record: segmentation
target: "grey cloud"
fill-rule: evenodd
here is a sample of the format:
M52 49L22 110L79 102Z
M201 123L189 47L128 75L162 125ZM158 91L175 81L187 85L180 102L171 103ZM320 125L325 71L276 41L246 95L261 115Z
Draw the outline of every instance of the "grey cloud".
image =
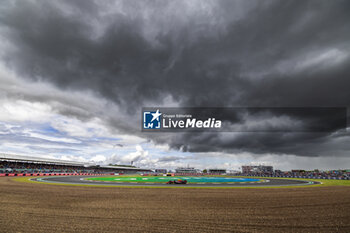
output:
M45 153L49 153L66 154L71 154L75 152L79 152L79 150L78 149L70 148L54 148L56 147L49 148L45 148L38 146L28 146L29 149L35 151L40 152L44 154Z
M236 106L269 107L318 106L348 106L350 98L349 86L350 64L349 50L350 32L348 28L350 5L348 1L221 1L205 2L205 10L196 5L187 7L185 2L176 1L183 10L176 14L170 13L169 8L173 1L119 1L111 7L106 2L98 5L95 1L22 2L16 1L0 9L1 32L11 45L1 59L21 76L30 80L50 82L64 90L88 90L118 106L118 110L106 109L101 114L91 113L72 107L58 110L63 114L85 119L98 114L110 127L124 133L135 134L180 150L197 152L214 151L251 151L255 153L287 153L307 156L326 155L334 151L343 157L347 148L348 134L340 145L333 134L271 133L211 134L142 134L138 128L141 107L145 105L162 106L164 98L170 96L178 105L194 107L205 106L221 107ZM307 63L311 59L324 62Z
M179 156L165 156L160 158L159 157L158 162L168 162L177 161L181 160L186 159L186 158Z

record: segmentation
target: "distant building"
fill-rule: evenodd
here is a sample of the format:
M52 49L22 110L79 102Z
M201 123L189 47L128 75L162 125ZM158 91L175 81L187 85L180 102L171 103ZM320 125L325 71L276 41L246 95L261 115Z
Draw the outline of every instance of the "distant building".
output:
M269 166L259 165L257 166L242 166L242 172L243 174L247 174L264 173L273 173L273 166Z
M237 174L241 174L241 171L239 170L226 170L226 173L229 174L236 175Z
M208 172L209 173L221 174L225 174L226 173L226 169L209 169Z
M179 167L175 169L175 172L178 173L197 173L198 171L199 170L192 167Z
M155 173L163 173L163 174L167 173L167 169L155 169Z

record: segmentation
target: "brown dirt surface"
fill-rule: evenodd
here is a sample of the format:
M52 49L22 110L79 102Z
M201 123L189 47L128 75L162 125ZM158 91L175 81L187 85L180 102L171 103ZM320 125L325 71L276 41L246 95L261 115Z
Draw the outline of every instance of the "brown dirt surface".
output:
M322 187L267 189L155 189L63 186L41 184L21 183L7 177L0 177L0 232L166 232L350 232L350 187Z

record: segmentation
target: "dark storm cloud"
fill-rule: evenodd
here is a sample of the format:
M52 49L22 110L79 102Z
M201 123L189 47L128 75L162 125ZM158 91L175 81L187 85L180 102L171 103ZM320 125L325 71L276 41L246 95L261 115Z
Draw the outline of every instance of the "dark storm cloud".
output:
M114 103L126 112L129 118L106 117L111 126L121 131L149 138L157 143L167 143L172 148L195 152L216 151L249 151L257 153L288 153L307 156L326 155L337 147L337 154L342 155L349 149L345 141L342 145L334 134L269 133L249 134L196 133L180 134L145 134L138 131L139 110L145 105L162 106L164 98L171 97L179 106L200 107L226 107L239 106L262 107L316 107L348 106L350 98L350 63L349 50L350 32L348 28L350 5L348 1L330 1L218 1L214 2L146 1L99 2L89 1L60 1L10 2L0 8L1 34L11 44L3 57L6 64L22 76L34 81L41 80L48 81L65 90L89 90ZM75 114L74 108L60 111L71 115ZM132 121L134 127L123 124L126 120ZM173 11L174 6L180 10Z

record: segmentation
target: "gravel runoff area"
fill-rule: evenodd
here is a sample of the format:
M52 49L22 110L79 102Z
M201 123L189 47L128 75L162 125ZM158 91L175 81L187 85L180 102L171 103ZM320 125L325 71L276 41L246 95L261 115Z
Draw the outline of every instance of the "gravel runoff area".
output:
M33 178L30 180L41 182L51 183L72 184L83 184L94 185L123 186L137 186L160 187L187 187L185 188L192 187L211 187L209 188L218 187L251 187L274 186L289 186L310 185L317 184L317 182L303 181L296 180L278 179L262 179L260 183L255 181L251 182L247 181L248 182L226 183L189 183L185 185L167 185L165 180L163 183L152 183L145 182L147 183L127 182L109 181L93 180L89 180L89 177L71 176L65 176L63 177L47 177ZM101 179L100 177L97 179Z
M300 188L250 189L175 189L143 188L120 188L50 185L42 183L25 183L16 181L9 177L0 177L0 232L150 232L350 232L350 186L329 186Z

